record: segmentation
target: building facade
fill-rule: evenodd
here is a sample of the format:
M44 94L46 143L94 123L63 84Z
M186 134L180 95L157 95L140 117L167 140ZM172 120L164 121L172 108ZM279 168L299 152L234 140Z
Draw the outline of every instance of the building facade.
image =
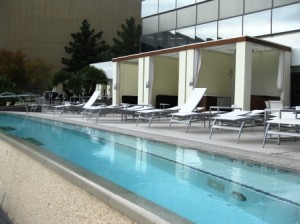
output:
M142 20L143 30L141 40L141 47L143 52L179 46L196 43L202 43L242 36L249 36L276 43L285 45L292 48L291 55L291 101L293 105L300 103L300 91L297 90L300 83L300 17L298 12L300 11L300 0L196 0L146 0L142 2Z
M72 40L71 33L78 32L83 20L86 19L91 24L91 28L98 32L103 31L102 40L105 40L107 44L112 44L112 38L116 37L116 33L125 22L125 20L131 17L135 18L137 22L140 22L141 4L140 0L43 0L11 0L7 1L3 0L0 3L0 47L13 52L20 50L30 58L39 58L52 66L56 70L62 68L61 57L69 57L65 52L64 47Z

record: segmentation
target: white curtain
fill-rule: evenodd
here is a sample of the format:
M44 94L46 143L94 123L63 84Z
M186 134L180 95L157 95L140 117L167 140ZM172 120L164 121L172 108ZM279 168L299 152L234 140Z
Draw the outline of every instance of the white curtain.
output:
M152 92L153 88L154 74L154 59L155 58L151 57L149 59L149 104L152 104Z
M201 67L202 59L202 53L201 49L195 49L194 54L194 62L193 79L193 87L196 88L197 86L198 81L199 77L199 75Z
M284 51L281 50L282 51L279 51L278 69L277 84L277 89L280 93L280 97L283 102L284 96L284 70L285 62Z

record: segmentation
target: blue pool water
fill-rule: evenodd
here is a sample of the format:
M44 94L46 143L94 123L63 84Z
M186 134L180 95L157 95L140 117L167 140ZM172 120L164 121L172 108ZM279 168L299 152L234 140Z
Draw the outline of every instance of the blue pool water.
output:
M2 114L0 118L0 131L13 135L31 142L46 150L106 179L195 223L208 224L226 223L231 224L300 224L300 179L298 175L231 159L218 157L200 152L195 150L143 139L60 122Z

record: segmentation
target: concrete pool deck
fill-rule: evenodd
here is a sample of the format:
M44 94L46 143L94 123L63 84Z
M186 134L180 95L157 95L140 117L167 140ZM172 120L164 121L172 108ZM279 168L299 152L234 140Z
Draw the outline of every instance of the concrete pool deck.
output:
M94 118L88 121L80 115L74 114L65 114L61 117L50 112L48 113L17 113L23 115L43 118L77 124L85 126L137 136L174 144L185 147L194 148L208 153L228 156L237 159L254 162L258 164L267 165L278 168L292 171L300 173L300 141L283 141L281 145L277 145L275 140L267 142L266 147L262 149L263 127L256 127L252 129L246 129L241 136L240 143L236 145L236 141L238 133L233 131L216 131L209 141L209 129L203 127L203 123L194 123L187 134L185 132L187 126L180 124L174 124L169 131L167 120L155 121L149 129L147 123L140 123L137 127L133 120L121 121L120 116L115 116L109 115L99 118L97 123ZM81 195L85 193L68 183L63 183L62 179L58 177L52 172L47 171L41 172L42 169L40 165L36 170L40 176L44 181L38 184L44 187L41 193L45 193L47 185L54 186L59 192L52 192L49 187L50 196L57 193L58 197L62 197L63 201L67 201L66 196L69 194L61 190L65 188L70 191L70 195L76 195L80 193L78 197L83 199L86 207L88 205L89 215L93 214L94 218L100 222L91 222L92 218L80 223L134 223L134 221L130 221L126 216L130 217L138 223L150 223L154 220L152 223L166 223L162 221L149 216L149 222L143 221L139 221L131 216L125 211L121 209L121 214L113 209L110 209L102 203L98 205L92 195L96 195L88 191L91 195ZM11 160L19 166L21 170L18 178L26 178L28 168L33 165L26 156L21 163L21 157L19 152L15 151L8 153L4 150L1 156L3 160ZM59 206L60 213L65 220L58 223L77 223L71 221L72 219L67 220L67 213L75 213L77 217L87 217L85 209L82 209L78 199L71 199L77 203L70 207L65 211ZM47 207L47 212L45 217L49 217L48 206L53 206L59 202L47 197L46 199L39 196L40 200L47 202L38 208ZM14 185L15 191L17 195L13 195L16 201L20 197L18 190L19 185ZM118 210L119 203L110 198L106 202L115 203L114 208ZM4 209L9 208L9 215L13 208L13 203L9 203ZM30 201L34 201L34 193L30 192L31 196ZM20 205L17 212L24 214ZM32 189L37 192L41 190L37 186ZM42 157L42 163L50 163ZM25 163L27 169L22 169L22 163ZM0 180L0 195L2 198L1 185ZM45 223L55 223L54 218L51 221ZM15 175L16 171L14 167L13 173L9 173ZM1 150L3 145L0 140ZM31 205L29 209L35 209ZM101 210L102 214L96 212ZM170 221L170 223L180 223ZM79 204L80 208L75 207ZM63 196L59 196L62 192ZM44 216L38 215L42 218Z

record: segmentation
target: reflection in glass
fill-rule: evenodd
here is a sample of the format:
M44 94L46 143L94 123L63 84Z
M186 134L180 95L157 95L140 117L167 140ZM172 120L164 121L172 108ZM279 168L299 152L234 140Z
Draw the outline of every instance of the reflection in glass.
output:
M164 12L175 9L176 0L160 0L159 3L159 13Z
M157 40L157 49L161 49L173 47L175 46L175 42L176 38L175 32L173 29L172 31L162 32L163 33L158 33Z
M280 6L292 3L300 2L300 0L273 0L274 7Z
M158 16L152 16L154 17L150 17L142 19L142 27L143 27L142 31L142 35L151 34L149 33L154 33L158 32Z
M273 10L272 27L272 33L282 32L300 29L300 18L299 14L300 10L300 4L294 4L292 5L279 8Z
M177 28L179 28L194 25L196 22L196 6L191 6L193 7L189 7L181 9L177 11Z
M249 14L244 16L244 30L243 35L257 36L261 35L270 34L271 32L271 10L267 10L267 11L258 12L258 13Z
M177 12L174 11L170 12L159 15L159 31L164 31L171 30L175 29L176 25L176 13Z
M186 6L197 3L194 1L196 0L177 0L177 3L176 8L178 8Z
M145 17L151 15L157 14L158 12L158 0L145 0L143 1L142 2L142 13L141 17Z
M187 44L194 43L195 41L195 26L193 26L191 27L185 28L176 30L176 44L177 46Z
M156 45L157 39L157 34L149 34L151 35L142 36L141 41L141 51L144 52L150 51L157 50L157 43Z
M245 13L253 12L265 9L271 8L272 6L272 0L245 0Z
M238 17L232 18L231 19L221 20L219 22L219 29L218 38L223 38L221 39L234 37L241 36L242 34L242 16Z
M206 41L215 40L217 39L217 22L213 22L209 23L196 26L196 41L198 42L202 42Z
M220 16L221 20L223 18L234 17L232 16L242 15L243 13L243 1L239 0L220 0Z
M197 24L202 23L213 21L218 19L218 1L211 1L204 4L201 4L197 6ZM208 12L210 13L207 13Z

